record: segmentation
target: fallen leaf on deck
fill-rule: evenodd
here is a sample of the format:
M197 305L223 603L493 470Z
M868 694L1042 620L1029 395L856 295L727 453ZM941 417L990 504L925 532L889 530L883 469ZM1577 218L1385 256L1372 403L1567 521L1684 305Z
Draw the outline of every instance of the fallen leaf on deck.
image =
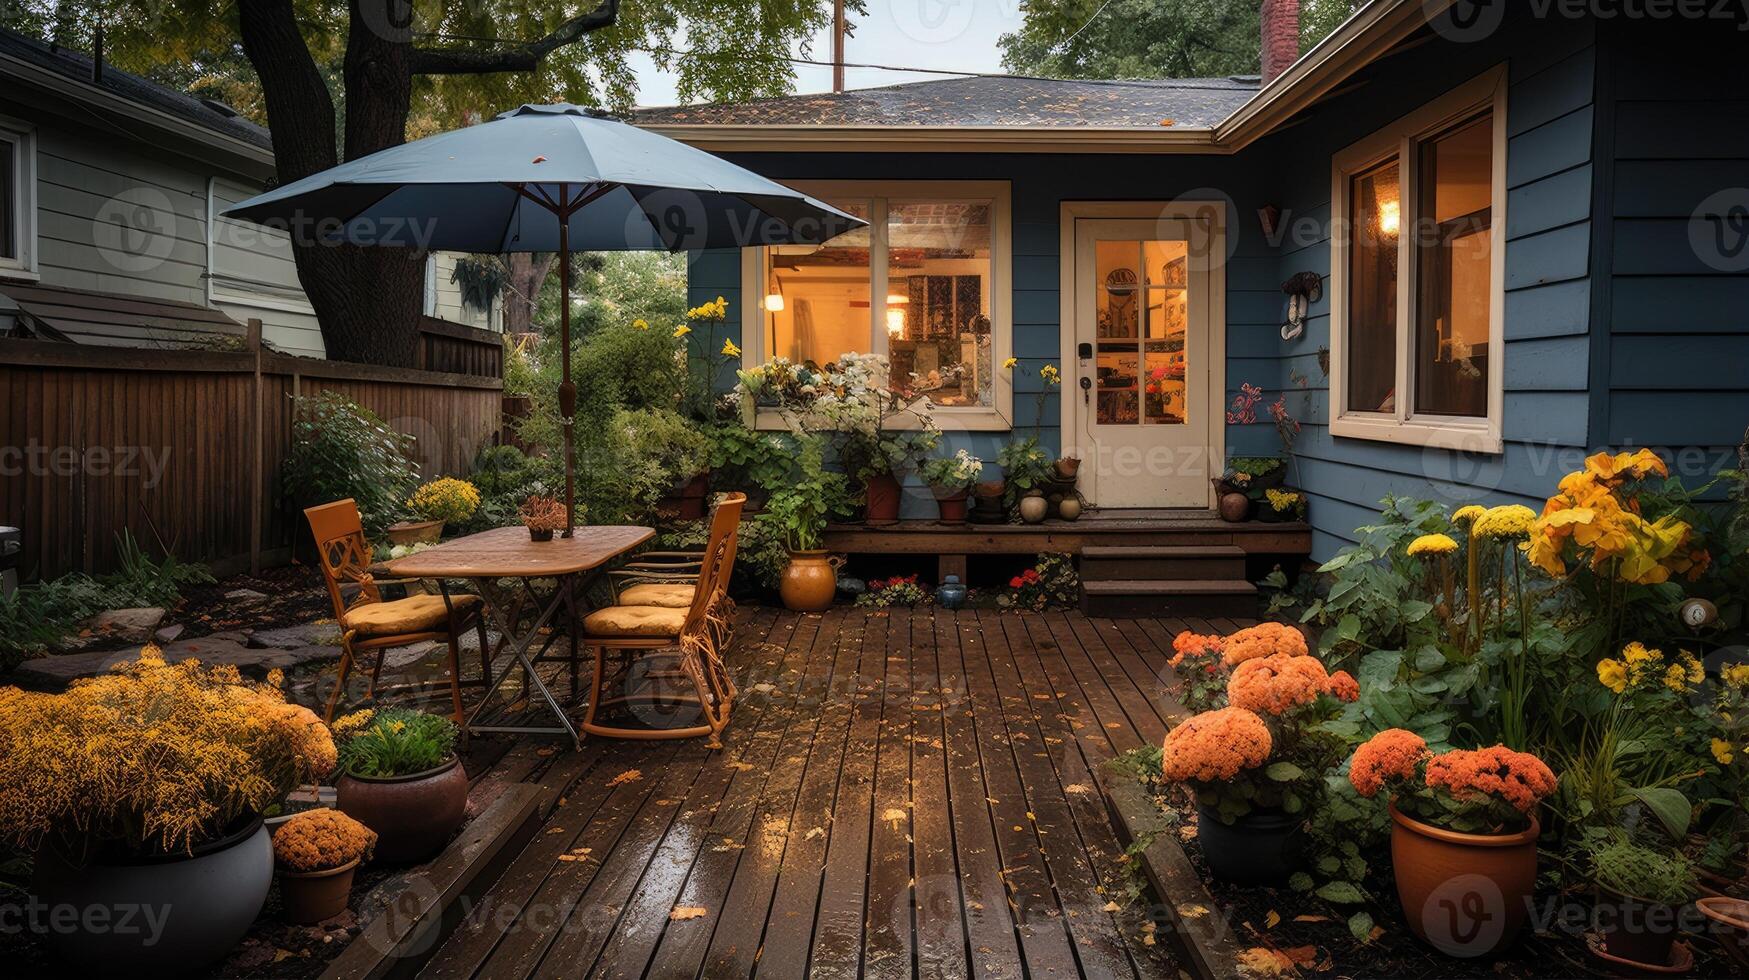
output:
M805 833L804 840L810 840L819 836L823 836L825 832L822 827L816 826Z
M1176 910L1179 915L1184 918L1198 918L1203 917L1209 914L1209 910L1205 907L1201 905L1192 903L1186 903L1178 906Z
M908 815L905 810L898 808L888 808L882 812L882 820L896 824L906 821Z
M1084 784L1074 783L1064 787L1066 793L1085 794L1090 792L1089 788Z
M1254 976L1275 977L1288 975L1293 972L1293 963L1288 958L1278 951L1262 947L1251 947L1240 952L1236 958L1238 965L1243 973Z
M544 833L551 834L557 834L565 832L565 828L558 826L554 826L547 829Z
M768 693L776 690L775 685L763 682L753 685L752 690L762 693Z
M1265 928L1273 928L1280 923L1281 918L1278 912L1272 909L1268 911L1265 920Z
M671 910L669 917L671 921L683 921L703 917L709 913L705 907L683 907L677 906Z
M630 783L640 780L642 777L641 771L636 769L629 769L617 775L606 784L609 788Z
M1104 911L1109 912L1115 912L1120 911L1121 907L1119 904L1114 901L1109 901L1103 908Z
M1192 823L1179 827L1179 835L1182 841L1187 842L1197 838L1198 834L1198 827Z
M1296 916L1293 921L1299 923L1319 923L1332 921L1328 916L1313 914L1302 914Z
M738 760L727 763L729 767L737 771L748 771L755 768L753 764Z

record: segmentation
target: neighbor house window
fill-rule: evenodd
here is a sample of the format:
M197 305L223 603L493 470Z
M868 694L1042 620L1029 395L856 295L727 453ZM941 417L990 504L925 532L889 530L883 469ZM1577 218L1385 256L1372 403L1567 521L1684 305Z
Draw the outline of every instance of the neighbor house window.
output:
M1495 453L1501 448L1505 72L1496 69L1336 155L1333 185L1334 213L1343 219L1332 234L1332 434Z
M0 120L0 272L33 272L31 251L34 244L34 167L32 136L26 128L10 128L5 120Z
M907 380L928 398L944 423L973 428L1007 428L1010 399L1004 364L1011 345L1008 285L1009 192L1006 182L800 182L795 186L869 222L868 227L844 234L821 246L778 246L749 252L744 265L743 355L749 364L778 357L821 366L849 352L886 355L895 378Z

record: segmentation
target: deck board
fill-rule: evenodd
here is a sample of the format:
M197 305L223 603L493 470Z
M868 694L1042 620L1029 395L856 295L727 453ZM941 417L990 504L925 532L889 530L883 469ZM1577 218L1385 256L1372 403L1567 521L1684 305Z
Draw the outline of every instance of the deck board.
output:
M722 751L708 751L701 740L646 742L591 738L578 753L559 751L527 773L557 801L545 825L421 972L434 980L551 978L885 977L1176 977L1179 971L1165 943L1151 943L1144 908L1123 904L1121 850L1092 776L1094 766L1131 747L1158 740L1180 710L1166 692L1173 633L1196 620L1103 620L1065 613L836 608L820 615L744 609L731 664L742 693Z

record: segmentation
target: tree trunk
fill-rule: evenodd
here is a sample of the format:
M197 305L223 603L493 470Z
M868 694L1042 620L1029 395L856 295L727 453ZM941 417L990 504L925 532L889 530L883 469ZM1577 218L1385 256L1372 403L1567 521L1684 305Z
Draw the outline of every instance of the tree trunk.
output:
M503 326L505 334L522 334L536 331L533 322L542 286L557 259L557 253L512 253L504 257L508 275L508 281L502 293L504 302L503 315Z

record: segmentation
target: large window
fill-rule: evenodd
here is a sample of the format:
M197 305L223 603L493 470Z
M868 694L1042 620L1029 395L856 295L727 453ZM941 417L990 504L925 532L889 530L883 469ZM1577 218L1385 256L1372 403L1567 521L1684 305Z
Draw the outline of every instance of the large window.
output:
M31 251L34 243L34 164L30 131L22 127L12 128L4 119L0 119L0 274L33 272Z
M1497 453L1501 448L1504 158L1505 73L1496 69L1337 155L1332 189L1340 221L1332 236L1332 434Z
M781 246L750 252L744 266L743 347L750 362L779 356L822 365L848 352L885 354L896 378L907 379L928 396L943 424L975 428L1006 428L1009 415L1009 384L1001 366L1010 348L1007 281L1008 187L1004 182L804 182L797 186L871 223L867 227L841 236L822 246Z

